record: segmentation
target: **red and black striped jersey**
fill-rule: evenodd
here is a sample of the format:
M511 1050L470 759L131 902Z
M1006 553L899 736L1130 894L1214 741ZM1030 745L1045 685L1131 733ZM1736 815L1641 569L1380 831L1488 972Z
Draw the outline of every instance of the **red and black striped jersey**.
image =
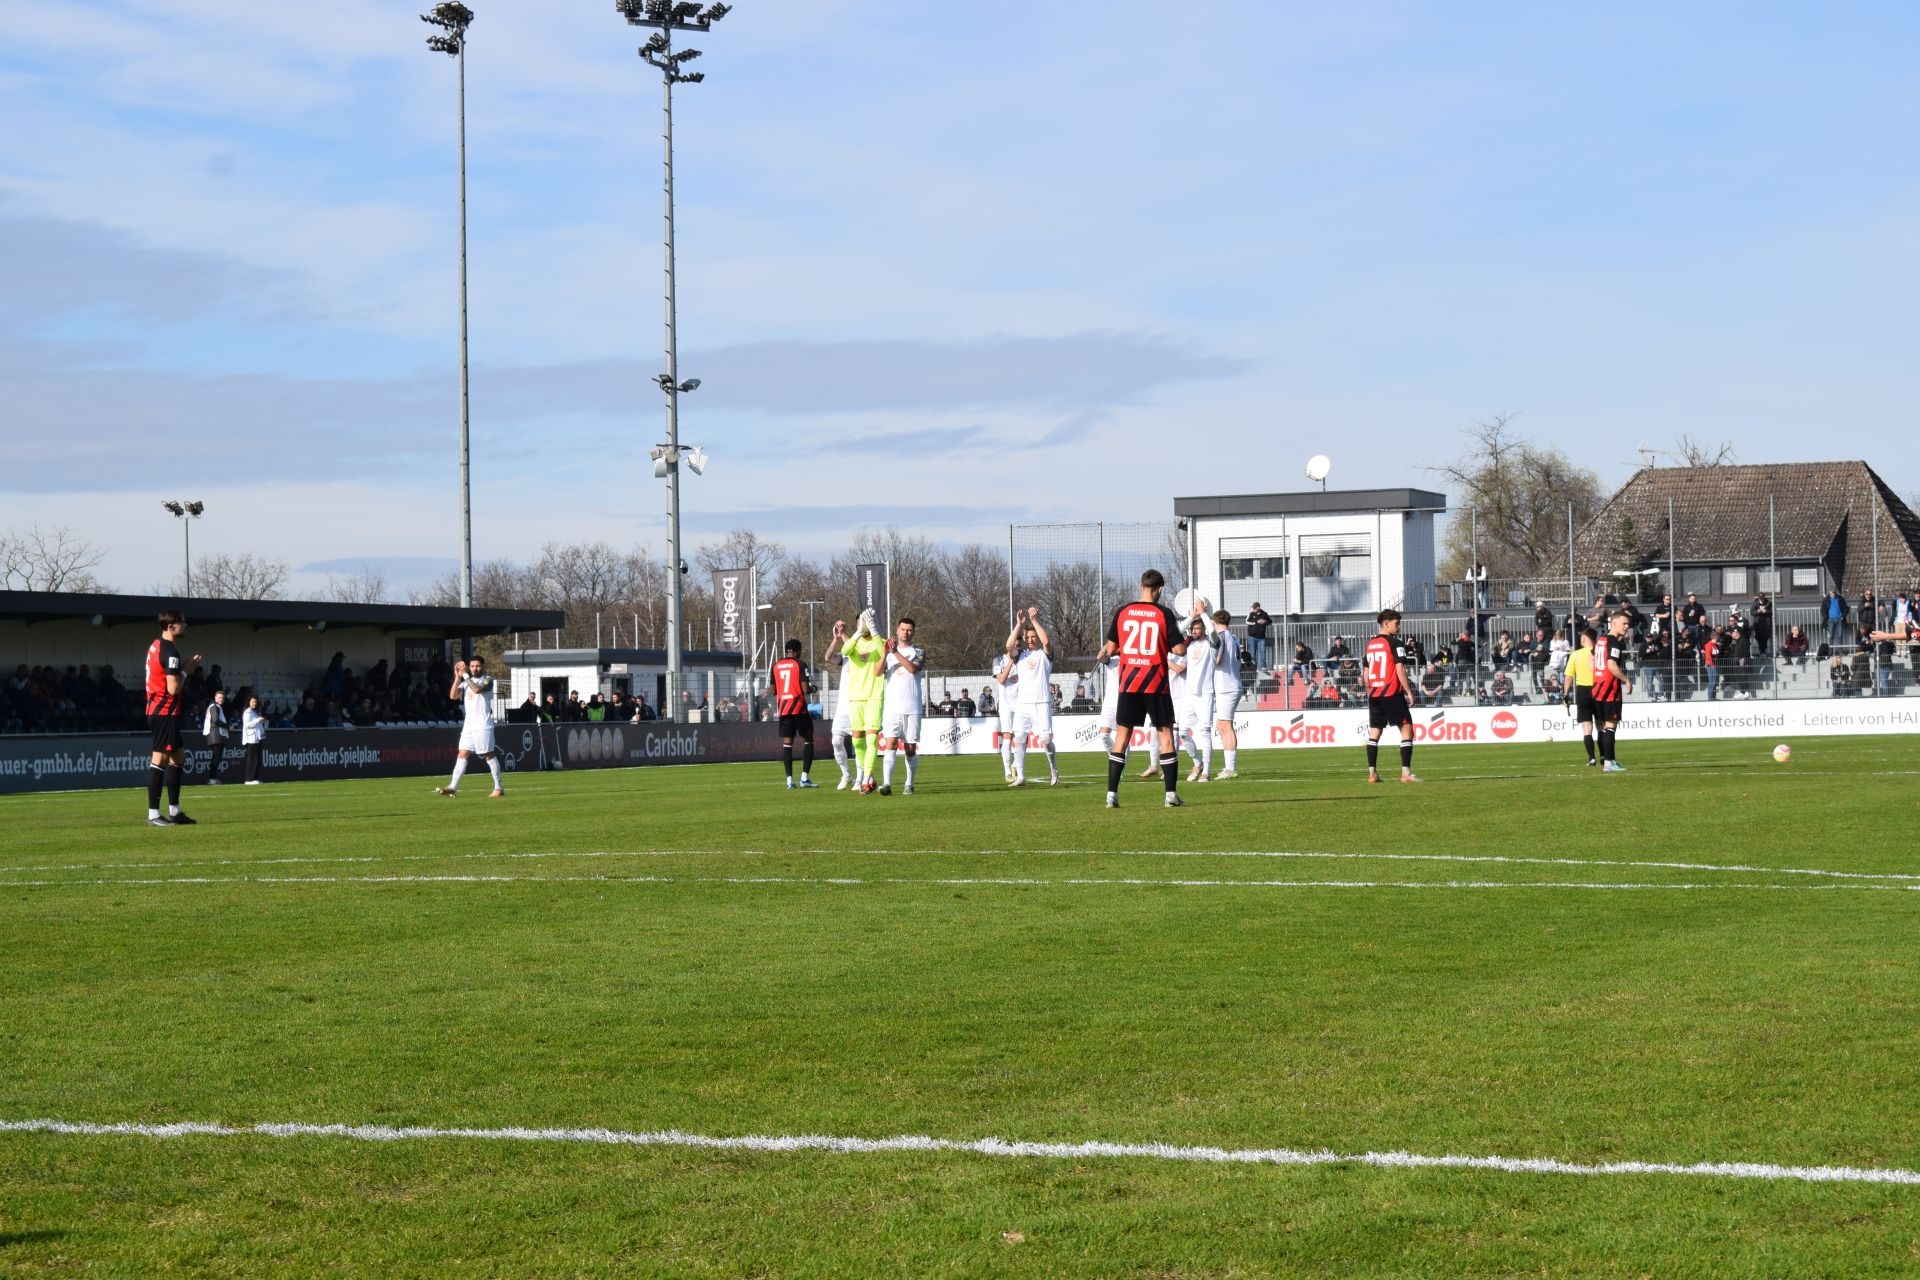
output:
M1610 633L1603 633L1595 639L1592 658L1593 672L1593 698L1598 702L1609 702L1619 700L1622 696L1621 682L1611 671L1612 664L1619 663L1624 669L1625 653L1624 647Z
M805 673L802 663L797 658L783 657L774 663L771 670L772 683L777 702L777 716L805 715L808 709Z
M146 660L146 714L168 716L180 712L180 699L178 693L170 693L167 684L168 675L184 683L184 673L177 647L163 636L150 644Z
M1144 600L1137 600L1119 607L1111 621L1105 638L1117 646L1119 690L1124 693L1159 693L1168 686L1167 658L1175 645L1184 643L1180 637L1178 619L1166 606Z
M1400 638L1379 634L1366 645L1364 663L1369 698L1385 698L1408 692L1402 676L1402 667L1408 660L1407 646Z

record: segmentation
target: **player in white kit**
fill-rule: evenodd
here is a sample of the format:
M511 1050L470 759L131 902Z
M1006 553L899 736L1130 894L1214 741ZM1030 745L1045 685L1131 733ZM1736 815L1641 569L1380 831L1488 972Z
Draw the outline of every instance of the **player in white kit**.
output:
M924 664L924 650L911 644L916 627L913 618L901 618L897 625L895 637L888 641L884 661L886 674L883 694L881 795L890 796L896 754L904 750L907 775L903 793L912 796L917 772L917 749L923 714L923 697L918 676Z
M1187 780L1191 782L1208 781L1212 749L1214 678L1217 666L1220 642L1207 615L1207 601L1196 600L1194 614L1186 623L1187 649L1183 656L1169 660L1169 669L1178 671L1174 700L1181 735L1185 740L1194 763Z
M1219 660L1215 669L1212 713L1215 733L1223 750L1224 761L1222 769L1215 777L1221 780L1237 777L1237 733L1234 722L1242 692L1240 675L1241 649L1239 639L1229 629L1231 615L1225 609L1213 613L1214 633L1220 640Z
M1119 659L1117 654L1100 665L1103 684L1100 710L1097 725L1100 735L1110 754L1118 749L1114 743L1119 695Z
M1011 784L1014 777L1014 734L1017 711L1018 673L1012 656L1003 653L996 656L992 665L993 678L998 688L996 695L997 728L996 737L1003 763L1004 781Z
M1058 786L1059 778L1052 728L1050 639L1038 619L1038 607L1029 607L1023 620L1018 618L1007 642L1007 653L1013 660L1018 677L1014 741L1013 778L1009 786L1022 787L1026 785L1025 763L1029 739L1037 739L1045 750L1050 776L1050 785Z
M841 775L836 790L847 790L853 783L850 746L852 729L851 714L851 701L846 695L844 672L845 658L836 650L828 655L827 660L843 670L836 680L836 703L830 729L830 739L835 761Z
M448 699L463 702L464 716L456 761L448 785L436 788L437 794L450 797L456 796L470 757L477 754L487 761L493 780L492 799L504 796L501 759L495 745L493 713L494 681L484 673L484 658L476 656L469 661L457 661L454 667L454 680L448 694Z

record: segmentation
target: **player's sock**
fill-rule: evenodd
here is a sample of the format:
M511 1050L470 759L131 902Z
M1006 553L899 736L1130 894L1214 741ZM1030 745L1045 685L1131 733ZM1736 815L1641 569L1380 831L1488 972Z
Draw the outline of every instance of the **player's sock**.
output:
M1108 754L1107 787L1108 791L1113 792L1118 790L1124 773L1127 758L1124 752Z
M1605 761L1611 762L1615 760L1615 731L1602 729L1599 732L1601 758Z
M487 757L487 760L495 791L503 791L503 779L501 758L496 755Z
M793 748L790 741L782 746L782 760L785 777L790 781L793 773Z
M1025 764L1027 752L1027 745L1025 735L1021 734L1013 746L1013 758L1012 771L1016 779L1025 779Z
M1399 750L1402 771L1410 774L1414 747L1412 742L1401 742Z
M150 764L148 779L149 819L158 817L160 813L159 809L165 777L164 766Z
M1366 749L1368 768L1371 773L1377 771L1378 753L1379 749L1377 741L1370 741Z
M170 765L166 767L165 780L170 815L176 815L180 812L179 797L182 775L180 765Z
M1589 763L1593 763L1596 758L1596 751L1595 742L1592 734L1587 734L1583 736L1583 741L1586 753Z
M449 784L449 790L457 791L460 782L468 766L468 759L465 755L457 757L452 772Z
M890 787L893 776L897 751L894 747L889 746L881 752L882 764L882 776L883 784Z
M917 751L906 753L905 759L907 786L912 787L916 779L918 762Z
M1229 772L1237 770L1237 748L1223 748L1224 762L1224 770Z
M815 759L815 753L811 734L803 744L802 759L802 772L801 776L803 781L810 780L810 771Z
M1198 730L1194 735L1196 762L1202 774L1208 776L1211 772L1211 758L1213 747L1212 734L1210 730Z
M1057 780L1059 775L1058 771L1056 747L1053 741L1050 737L1044 747L1049 770L1050 777Z
M847 749L845 736L840 735L833 735L831 740L834 758L843 779L849 777L849 754Z
M1014 749L1011 736L1003 733L1000 735L1000 752L1003 762L1003 773L1011 774L1013 770L1013 757Z
M1169 793L1173 793L1177 787L1179 762L1178 752L1169 752L1161 755L1160 760L1161 771L1165 789Z

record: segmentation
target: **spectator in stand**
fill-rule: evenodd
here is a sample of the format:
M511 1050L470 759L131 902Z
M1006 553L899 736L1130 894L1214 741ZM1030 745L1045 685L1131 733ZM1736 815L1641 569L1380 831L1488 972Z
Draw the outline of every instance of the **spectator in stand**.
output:
M1513 662L1514 642L1509 631L1503 629L1499 634L1490 654L1490 664L1496 670L1504 669Z
M1487 693L1492 703L1498 706L1507 706L1512 704L1514 691L1511 673L1504 667L1495 670Z
M1544 631L1551 634L1556 633L1555 620L1552 610L1546 602L1542 601L1536 603L1536 609L1534 618L1536 631Z
M1860 630L1869 632L1880 629L1880 610L1875 594L1870 588L1863 592L1856 614L1857 623Z
M1674 606L1671 594L1665 594L1655 610L1653 618L1653 630L1662 637L1663 642L1670 642L1672 630L1674 626Z
M1420 686L1426 702L1431 705L1440 705L1442 696L1448 685L1448 669L1450 664L1444 660L1447 652L1443 649L1426 668L1420 678Z
M1857 694L1873 685L1873 646L1870 640L1871 632L1863 631L1858 634L1850 658L1851 682Z
M535 724L539 722L540 714L538 703L534 694L529 692L525 700L511 709L507 714L506 719L508 723L519 724Z
M588 701L585 708L585 718L588 722L597 723L605 722L607 715L607 708L600 693L595 692Z
M1252 604L1246 616L1246 631L1249 651L1257 674L1265 674L1268 639L1272 620L1257 601Z
M978 714L984 716L993 716L997 714L998 702L994 684L990 682L982 686L982 692L978 701Z
M1468 574L1468 580L1473 591L1476 609L1485 612L1489 607L1488 582L1489 574L1484 563L1476 562L1471 567Z
M1836 591L1822 597L1821 616L1824 620L1828 645L1837 649L1843 642L1849 609L1845 597Z
M571 690L563 709L562 719L568 722L577 723L586 721L587 715L587 710L577 690Z
M1598 595L1586 616L1587 624L1595 630L1597 634L1606 628L1606 620L1610 612L1604 595Z
M1900 590L1892 607L1889 622L1889 629L1896 630L1906 628L1913 622L1915 615L1912 605L1912 599L1907 591Z
M292 727L300 729L326 728L326 718L317 705L316 700L311 694L303 699L301 706L292 719Z
M1758 656L1764 657L1771 652L1773 645L1772 603L1768 594L1763 592L1754 597L1751 610L1751 634L1754 652Z
M1719 687L1722 678L1721 661L1721 651L1725 638L1723 633L1716 629L1701 648L1700 653L1705 676L1707 701L1716 701Z
M1750 700L1754 697L1753 689L1752 644L1748 629L1742 626L1728 628L1728 646L1724 657L1727 677L1730 682L1733 698Z
M1797 623L1790 627L1789 635L1783 639L1781 646L1781 657L1787 662L1805 666L1809 648L1809 639Z
M1828 661L1828 669L1832 695L1837 698L1853 696L1855 692L1853 685L1851 668L1845 655L1834 653Z
M1293 653L1293 659L1288 671L1289 684L1295 676L1311 681L1315 667L1313 650L1302 640L1296 642Z
M1323 668L1330 671L1338 671L1344 661L1351 660L1352 655L1343 636L1335 635L1322 662Z
M1450 672L1456 688L1467 682L1475 682L1477 670L1477 649L1470 630L1463 630L1454 644Z
M1544 631L1539 631L1534 638L1529 658L1531 681L1533 692L1542 692L1545 672L1552 657L1552 638Z
M1695 593L1688 593L1687 602L1680 610L1680 624L1687 627L1697 627L1705 623L1707 614L1705 607L1699 601Z
M1645 677L1650 699L1654 701L1662 700L1666 692L1668 654L1664 642L1662 629L1650 630L1641 643L1639 651L1639 665Z
M963 688L954 702L954 716L970 718L977 714L977 708L967 689Z
M244 752L244 780L246 785L259 785L265 736L267 732L267 718L262 712L260 700L257 696L248 696L242 718L242 744Z

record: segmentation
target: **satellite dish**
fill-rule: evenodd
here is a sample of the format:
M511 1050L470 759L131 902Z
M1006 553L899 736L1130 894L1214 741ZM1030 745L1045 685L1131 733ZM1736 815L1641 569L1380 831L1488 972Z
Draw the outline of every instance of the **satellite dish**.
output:
M1332 464L1331 460L1326 454L1320 454L1312 457L1308 462L1306 468L1306 475L1309 480L1324 484L1331 470Z

